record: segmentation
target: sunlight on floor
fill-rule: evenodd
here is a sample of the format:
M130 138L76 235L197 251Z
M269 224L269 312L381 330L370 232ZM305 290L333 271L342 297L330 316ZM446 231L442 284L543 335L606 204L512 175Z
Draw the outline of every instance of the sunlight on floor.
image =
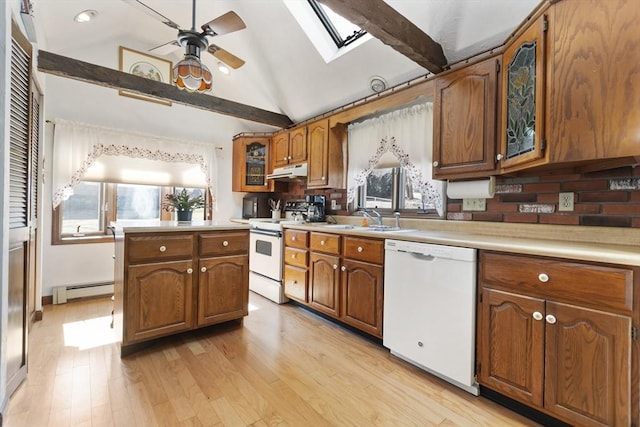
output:
M250 303L248 305L248 311L251 312L251 311L255 311L259 310L259 307L254 305Z
M104 316L86 320L67 323L63 324L64 344L67 347L76 347L80 350L84 350L110 344L116 342L117 338L115 332L110 326L111 320L111 316Z

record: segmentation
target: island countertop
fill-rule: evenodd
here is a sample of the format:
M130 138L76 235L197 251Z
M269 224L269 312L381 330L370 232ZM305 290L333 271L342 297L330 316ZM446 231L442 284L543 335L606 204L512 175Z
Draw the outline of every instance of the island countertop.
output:
M129 233L165 232L190 231L211 231L234 230L244 230L250 228L248 224L239 223L227 221L207 221L202 220L198 221L183 222L171 221L147 221L143 222L137 221L119 221L111 224L116 234Z

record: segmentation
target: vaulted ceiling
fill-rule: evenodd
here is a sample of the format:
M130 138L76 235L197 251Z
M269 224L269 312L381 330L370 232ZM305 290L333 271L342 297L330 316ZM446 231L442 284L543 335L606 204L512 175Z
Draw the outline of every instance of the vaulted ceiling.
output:
M398 51L374 38L327 63L316 50L285 2L307 2L303 0L200 0L197 4L196 25L200 25L230 10L235 11L246 23L247 28L230 34L217 36L211 41L246 61L244 66L225 76L216 70L217 60L207 53L202 54L203 61L214 73L213 96L283 114L298 122L371 94L369 79L375 75L383 77L390 86L427 74L428 70ZM53 53L114 69L118 68L118 47L123 46L144 52L158 45L175 39L177 32L121 0L32 0L36 25L38 29L38 47ZM442 46L444 54L449 63L501 44L509 34L537 6L538 0L385 0L387 4ZM185 28L191 26L191 0L142 0L148 5ZM95 9L99 15L92 23L79 24L72 20L79 11ZM175 63L181 59L183 52L178 49L164 57ZM263 126L246 126L251 130L270 129ZM343 0L331 0L331 3L349 3Z

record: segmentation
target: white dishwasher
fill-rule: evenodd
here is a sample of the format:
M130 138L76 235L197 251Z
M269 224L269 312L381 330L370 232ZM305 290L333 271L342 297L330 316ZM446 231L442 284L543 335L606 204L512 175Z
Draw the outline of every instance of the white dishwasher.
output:
M475 374L476 287L477 255L475 249L393 240L385 240L383 343L395 355L475 395L479 394Z

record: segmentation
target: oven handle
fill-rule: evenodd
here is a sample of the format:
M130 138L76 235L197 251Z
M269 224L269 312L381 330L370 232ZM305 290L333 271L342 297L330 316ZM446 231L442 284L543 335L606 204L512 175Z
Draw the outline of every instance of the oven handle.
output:
M277 237L281 238L283 234L282 231L272 230L265 230L252 228L251 230L250 228L250 233L253 233L265 235Z

